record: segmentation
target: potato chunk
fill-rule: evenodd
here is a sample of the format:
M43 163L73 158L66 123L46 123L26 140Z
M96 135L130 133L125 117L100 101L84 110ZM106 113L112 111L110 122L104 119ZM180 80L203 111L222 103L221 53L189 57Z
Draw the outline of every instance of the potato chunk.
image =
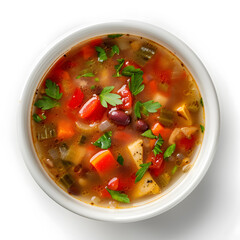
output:
M157 93L153 96L153 100L156 102L158 102L163 106L165 106L167 103L169 99L169 98L159 93Z
M76 144L72 145L71 145L64 160L70 161L71 162L75 164L76 165L80 164L86 153L86 149L83 147Z
M133 159L135 164L138 169L140 168L140 164L143 164L143 140L141 139L139 139L132 143L133 144L128 145L128 149L132 158Z
M179 117L181 117L183 119L185 124L188 125L192 125L192 121L191 116L188 109L187 108L185 104L182 105L176 109L176 111Z
M156 194L161 192L160 188L157 184L152 177L149 172L146 172L141 180L136 184L132 193L132 198L138 198L151 194Z

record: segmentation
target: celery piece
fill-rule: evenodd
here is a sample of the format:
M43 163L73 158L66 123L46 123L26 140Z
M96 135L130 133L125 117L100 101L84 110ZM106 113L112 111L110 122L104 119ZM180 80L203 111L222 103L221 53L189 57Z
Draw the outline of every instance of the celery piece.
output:
M167 127L169 127L173 125L174 112L165 108L161 108L160 111L160 115L158 119L161 124Z
M144 43L136 53L136 55L135 60L138 65L143 66L145 65L147 61L151 59L156 52L157 48L151 44L149 43Z
M48 124L50 125L45 125L41 126L40 130L38 130L37 134L37 138L40 142L41 141L49 139L56 137L56 129L54 125L52 124Z
M163 173L165 174L160 175L157 180L157 182L160 186L162 188L166 187L169 183L171 179L171 176L167 173Z
M65 174L64 176L60 178L60 181L65 188L68 189L73 185L74 181L70 174Z

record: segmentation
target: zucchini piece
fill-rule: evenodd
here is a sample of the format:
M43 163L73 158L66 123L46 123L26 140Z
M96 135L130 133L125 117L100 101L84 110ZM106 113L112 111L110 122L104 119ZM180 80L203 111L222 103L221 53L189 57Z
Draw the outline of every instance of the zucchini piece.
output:
M76 165L80 164L86 153L86 148L78 145L76 144L72 144L74 145L71 145L64 160L72 162L75 166Z
M136 53L136 57L135 60L138 65L143 66L154 56L152 55L155 55L157 48L151 44L149 43L144 43Z
M169 127L173 125L174 112L170 110L165 108L161 108L160 111L160 115L158 119L160 123L166 127Z
M132 193L131 197L135 199L135 198L139 198L144 196L152 194L156 194L160 192L161 190L157 183L156 183L152 177L149 172L146 172L142 178L135 186Z
M171 179L171 176L167 173L163 173L165 174L160 175L157 180L157 182L160 186L162 188L166 187L169 183Z
M137 168L140 169L140 164L143 164L143 141L142 139L138 139L127 147L134 162Z
M60 181L63 186L67 189L68 189L73 185L74 181L71 175L69 174L65 174L64 176L60 178Z
M56 127L52 124L48 124L50 125L45 125L41 126L40 130L37 133L37 139L38 141L42 141L56 137Z

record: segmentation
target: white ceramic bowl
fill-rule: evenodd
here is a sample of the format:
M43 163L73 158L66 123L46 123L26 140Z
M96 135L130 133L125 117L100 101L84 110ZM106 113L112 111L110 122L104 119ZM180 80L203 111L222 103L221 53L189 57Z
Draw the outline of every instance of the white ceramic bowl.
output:
M60 38L50 46L46 50L38 60L27 81L22 94L20 104L21 104L19 113L20 119L18 124L19 142L25 162L34 179L39 185L51 198L64 207L75 213L89 218L106 221L123 222L128 222L146 219L162 213L168 210L177 204L193 191L205 174L209 167L214 155L219 134L219 107L216 93L210 77L206 69L196 55L180 40L166 31L158 27L141 22L127 21L118 21L103 23L85 27L78 28ZM30 123L30 112L33 95L38 84L45 72L57 58L77 43L92 37L99 35L109 34L112 33L126 33L133 34L145 37L161 44L177 55L190 71L198 84L204 102L205 110L205 133L200 152L196 157L195 163L192 169L186 174L163 195L154 200L136 207L121 209L110 209L92 206L79 201L67 194L54 183L46 173L42 167L37 157L31 140Z

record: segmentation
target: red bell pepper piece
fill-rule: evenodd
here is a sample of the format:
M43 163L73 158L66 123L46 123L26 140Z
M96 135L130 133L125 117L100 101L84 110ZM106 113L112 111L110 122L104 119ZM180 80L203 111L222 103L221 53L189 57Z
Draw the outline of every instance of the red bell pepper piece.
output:
M100 100L98 96L93 96L92 98L85 103L82 107L79 112L79 114L82 119L86 119L94 121L99 120L101 119L106 109L101 104Z
M68 103L68 107L72 109L74 109L80 106L82 103L84 96L84 95L80 88L76 88L72 97Z
M195 143L196 138L193 136L190 137L192 138L188 138L186 137L182 138L178 141L177 142L176 144L178 148L182 150L187 151L193 148Z
M117 106L120 110L121 109L126 110L131 108L132 106L132 95L129 89L125 84L121 89L119 89L117 93L121 96L121 99L123 103L122 104Z
M165 166L165 162L163 156L163 155L164 154L160 153L155 156L152 153L151 158L152 164L149 168L150 173L156 177L157 177L164 172Z
M112 190L117 190L119 185L119 178L115 177L111 179L108 183L108 188Z

